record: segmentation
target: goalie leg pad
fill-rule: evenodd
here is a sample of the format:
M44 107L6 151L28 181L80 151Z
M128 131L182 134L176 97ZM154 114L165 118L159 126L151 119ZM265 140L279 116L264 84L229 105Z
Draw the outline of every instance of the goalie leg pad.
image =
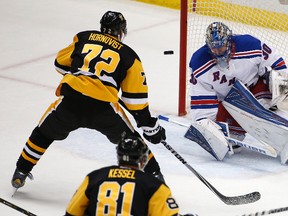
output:
M198 144L205 150L213 156L217 160L223 160L223 159L229 150L229 148L226 140L224 135L221 131L221 127L220 127L210 119L202 119L202 120L192 123L185 135L184 134L185 138L189 139L197 143Z
M223 104L226 109L241 126L245 130L251 135L257 139L262 141L268 144L277 150L279 154L288 141L288 121L275 113L265 109L255 98L249 91L240 81L236 81L233 87L225 98Z

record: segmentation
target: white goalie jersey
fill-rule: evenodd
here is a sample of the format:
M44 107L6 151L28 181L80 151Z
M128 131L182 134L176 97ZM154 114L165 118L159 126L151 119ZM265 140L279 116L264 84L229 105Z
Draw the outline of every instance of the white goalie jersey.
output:
M270 67L275 71L283 70L287 72L287 67L283 58L273 48L250 35L232 35L232 44L231 57L228 68L221 68L211 54L207 45L205 45L195 52L192 57L189 65L191 69L190 91L191 101L191 115L193 122L202 118L209 118L214 120L216 116L218 108L218 103L223 100L230 90L237 79L238 80L248 87L252 86L257 82L259 78L265 74L265 67ZM271 92L267 92L268 95Z

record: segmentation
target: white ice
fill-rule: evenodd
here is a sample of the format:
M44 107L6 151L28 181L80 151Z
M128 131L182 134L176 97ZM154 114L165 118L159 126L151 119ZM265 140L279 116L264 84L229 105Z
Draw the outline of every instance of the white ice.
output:
M56 53L71 42L74 35L80 31L90 29L99 29L99 19L108 10L121 11L128 21L128 35L125 42L139 54L145 69L149 86L150 106L154 115L160 114L177 115L179 51L179 11L128 0L52 0L48 1L30 0L1 0L0 5L1 26L0 43L0 97L1 101L0 116L0 197L35 214L40 216L63 215L67 204L76 189L86 174L95 169L116 163L115 146L99 133L88 129L80 129L71 133L65 141L54 142L33 170L34 181L29 181L11 198L12 188L10 182L16 162L27 139L46 109L56 98L54 92L62 76L55 71L53 63ZM183 137L186 128L161 121L167 132L167 142L195 169L201 174L217 189L226 196L235 196L257 191L262 194L262 198L253 204L234 206L226 205L217 197L188 169L163 146L149 144L159 162L167 182L179 204L182 213L196 213L201 216L234 216L288 206L288 167L280 164L279 158L273 158L245 150L238 154L227 158L222 162L218 162L196 144ZM0 216L17 216L23 214L7 206L0 203ZM174 50L174 55L163 55L164 50ZM274 215L288 215L285 211Z

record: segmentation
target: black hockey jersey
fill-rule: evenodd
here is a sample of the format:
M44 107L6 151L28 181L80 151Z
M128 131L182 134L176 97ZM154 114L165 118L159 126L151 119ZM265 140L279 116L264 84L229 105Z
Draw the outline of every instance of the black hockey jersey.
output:
M138 170L117 166L110 166L94 171L86 176L86 177L74 195L67 208L66 212L66 216L102 216L106 215L139 216L167 216L178 215L179 208L176 202L171 195L170 189L158 179L151 175Z
M59 52L55 60L55 66L57 71L64 75L62 80L56 91L57 96L61 95L61 87L63 83L66 83L75 90L85 95L101 101L117 103L118 101L118 94L121 88L121 97L128 109L132 111L143 110L148 107L148 89L145 75L140 58L138 56L129 46L119 41L114 37L113 37L94 30L81 32L74 36L73 43Z

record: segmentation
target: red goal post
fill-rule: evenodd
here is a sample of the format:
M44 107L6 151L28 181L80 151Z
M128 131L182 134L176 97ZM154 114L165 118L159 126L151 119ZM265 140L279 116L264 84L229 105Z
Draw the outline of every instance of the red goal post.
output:
M234 34L250 34L262 40L276 48L283 56L287 63L288 61L288 0L263 0L259 1L255 0L181 0L180 19L180 49L179 72L179 92L178 115L181 116L185 115L190 112L189 85L190 70L189 69L189 63L192 53L202 46L205 41L205 31L210 22L219 21L223 22L229 26Z

